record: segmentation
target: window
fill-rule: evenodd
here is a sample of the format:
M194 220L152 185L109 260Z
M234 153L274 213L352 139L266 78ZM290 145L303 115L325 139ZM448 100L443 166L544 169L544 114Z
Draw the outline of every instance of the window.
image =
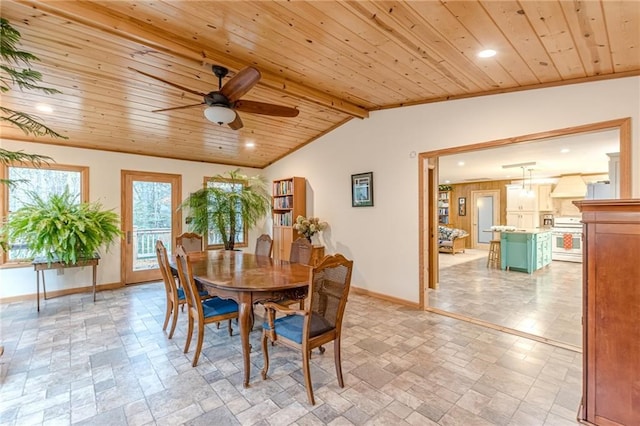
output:
M67 186L71 193L77 195L80 201L88 201L88 167L68 166L56 164L42 165L37 167L21 164L16 165L7 165L2 168L2 178L17 181L14 186L0 185L0 191L4 191L2 210L2 220L29 201L28 191L36 191L43 197L48 197L52 195L62 193ZM26 260L26 247L18 241L9 241L10 249L2 254L1 263L16 263Z
M219 179L205 178L205 185L208 187L215 187L223 189L229 192L241 190L247 183L243 181L234 181L226 179ZM235 247L247 247L247 230L245 225L242 220L240 205L236 206L236 222ZM210 225L206 243L208 249L224 248L222 237L219 232Z

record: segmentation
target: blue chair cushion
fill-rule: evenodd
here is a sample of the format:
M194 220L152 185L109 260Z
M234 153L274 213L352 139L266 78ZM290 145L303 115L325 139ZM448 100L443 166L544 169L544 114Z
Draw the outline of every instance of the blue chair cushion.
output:
M238 305L235 301L222 299L216 297L211 299L206 300L202 303L203 309L203 313L205 318L233 313L238 313Z
M304 317L300 315L290 315L279 318L274 321L274 325L277 335L300 344L302 343L302 336ZM334 328L326 319L321 316L316 314L312 314L310 336L311 338L317 336L333 329ZM270 330L268 321L263 322L263 329Z

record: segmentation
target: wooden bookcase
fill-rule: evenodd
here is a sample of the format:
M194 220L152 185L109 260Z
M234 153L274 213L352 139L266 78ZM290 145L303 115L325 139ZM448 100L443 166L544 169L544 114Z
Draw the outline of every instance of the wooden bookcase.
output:
M438 210L439 224L444 225L451 225L450 215L451 197L451 191L439 191L438 196Z
M273 215L273 257L277 260L288 260L289 258L291 244L298 236L297 231L292 227L296 219L299 215L306 216L306 179L302 177L294 177L273 181L272 195Z

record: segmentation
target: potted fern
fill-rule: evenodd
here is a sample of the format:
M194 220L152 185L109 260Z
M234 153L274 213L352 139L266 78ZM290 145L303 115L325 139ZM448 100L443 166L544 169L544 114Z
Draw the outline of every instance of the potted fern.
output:
M84 259L92 258L103 245L107 247L122 235L119 225L119 217L115 212L103 210L101 204L96 202L78 202L76 196L66 190L60 194L53 195L45 199L35 192L28 192L29 200L20 208L11 214L4 228L9 241L19 241L26 246L30 257L44 256L48 263L57 262L73 265Z
M190 230L202 235L207 235L210 229L215 229L220 236L226 250L234 250L236 234L244 224L248 228L252 227L270 211L271 201L266 182L264 178L260 176L249 177L240 173L239 169L217 175L210 179L211 184L193 193L182 203L181 208L187 210Z

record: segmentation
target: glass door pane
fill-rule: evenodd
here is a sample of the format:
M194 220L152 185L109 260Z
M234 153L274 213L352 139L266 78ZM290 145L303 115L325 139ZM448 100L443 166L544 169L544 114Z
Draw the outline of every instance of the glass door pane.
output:
M127 284L148 281L161 280L161 274L158 267L155 249L156 241L161 240L170 255L173 251L175 238L181 231L181 216L178 210L181 199L181 176L168 174L130 171L122 171L123 196L123 230L125 234L125 244L122 252L123 282Z

